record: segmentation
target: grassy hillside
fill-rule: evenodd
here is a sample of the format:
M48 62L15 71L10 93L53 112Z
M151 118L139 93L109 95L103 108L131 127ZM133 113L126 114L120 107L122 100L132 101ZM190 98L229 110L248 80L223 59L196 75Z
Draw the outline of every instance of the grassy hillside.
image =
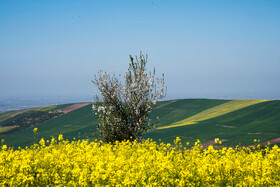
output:
M38 138L50 139L51 136L56 136L62 134L67 138L72 139L75 137L83 136L86 133L93 132L93 129L96 129L97 121L95 117L92 113L92 110L90 105L84 107L68 113L64 115L40 124L36 126L38 129ZM21 146L21 147L26 146L32 144L33 140L33 128L28 128L23 130L15 132L11 134L4 135L0 135L1 138L4 138L7 145L16 147Z
M150 116L153 120L154 119L158 116L160 120L159 121L159 126L166 126L171 124L185 119L203 111L230 101L228 100L220 100L200 99L186 99L182 100L175 100L159 102L154 108Z
M268 100L232 100L234 101L229 101L227 102L216 106L205 110L185 119L169 125L160 127L157 129L163 129L170 128L187 125L195 124L200 121L204 121L210 119L241 109L258 103L265 102Z
M8 122L11 122L28 115L28 113L37 112L46 112L59 110L73 104L63 104L61 105L57 105L42 107L37 108L33 108L21 110L10 111L3 113L0 114L0 133L1 133L13 130L14 131L15 129L16 131L19 126L17 125L12 125ZM30 125L32 124L31 122Z
M61 109L68 106L73 105L71 104L64 104L60 105L56 105L43 107L27 109L19 110L10 111L2 113L0 113L0 126L4 125L6 122L14 120L22 116L27 112L32 111L30 110L41 111L53 111Z
M152 138L156 140L160 139L165 142L171 142L178 136L185 142L190 141L192 144L197 138L204 142L217 138L228 140L222 144L227 145L235 145L241 143L244 145L251 144L255 138L265 141L276 137L280 137L280 101L268 101L243 108L227 113L220 113L224 115L217 115L212 118L206 118L192 125L182 126L163 129L157 129L143 135L144 138ZM48 139L52 136L56 136L62 134L70 140L74 138L88 138L92 133L96 133L96 128L97 124L96 117L93 115L91 105L88 105L46 122L37 125L39 136ZM213 110L213 108L217 108L226 105L232 101L226 100L192 99L187 99L183 100L173 100L160 102L155 106L150 118L155 119L158 115L160 118L158 127L162 127L177 123L193 116ZM33 127L6 135L0 135L0 137L6 140L7 145L14 146L24 146L32 144L33 140ZM54 109L51 107L44 107L37 110Z
M158 129L148 133L143 137L152 137L156 140L161 139L168 142L172 141L178 135L184 142L188 141L192 143L197 139L199 139L203 142L209 141L215 138L225 139L228 140L222 144L225 145L234 146L240 144L244 145L253 144L253 139L259 139L262 141L266 141L280 136L280 101L269 101L254 105L223 115L208 120L202 121L192 125L182 126L164 129Z
M0 122L11 119L11 118L20 114L28 111L30 109L26 109L24 110L18 110L10 111L2 113L0 113Z
M96 132L97 121L92 111L91 104L82 108L75 110L57 118L51 120L43 123L37 126L38 130L39 136L48 139L52 136L56 136L62 133L66 138L71 139L80 137L85 138L91 134ZM184 100L176 100L159 102L155 107L151 114L151 118L155 120L158 115L160 118L159 125L167 125L183 119L205 110L223 103L228 102L227 100L219 100L197 99L188 99ZM18 147L19 146L24 146L32 144L33 140L33 128L30 128L10 134L6 135L0 135L0 138L5 138L7 145Z

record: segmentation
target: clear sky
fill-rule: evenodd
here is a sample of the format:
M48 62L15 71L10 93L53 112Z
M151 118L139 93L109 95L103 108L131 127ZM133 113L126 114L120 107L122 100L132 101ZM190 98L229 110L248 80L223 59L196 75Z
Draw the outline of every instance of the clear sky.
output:
M140 51L148 54L148 69L155 67L158 74L165 73L166 84L168 89L167 99L182 98L236 98L280 99L280 0L274 0L174 0L114 0L110 1L104 0L78 1L64 0L0 0L0 97L17 97L66 96L70 97L85 96L93 97L94 92L91 80L99 69L124 74L128 68L129 54L138 55Z

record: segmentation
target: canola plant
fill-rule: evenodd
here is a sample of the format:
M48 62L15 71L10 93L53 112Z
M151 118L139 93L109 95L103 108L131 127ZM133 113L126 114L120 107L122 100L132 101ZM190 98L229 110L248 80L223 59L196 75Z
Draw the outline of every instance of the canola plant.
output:
M192 148L181 144L180 138L174 139L174 145L156 142L148 139L141 142L132 142L128 141L118 142L114 144L106 144L100 141L91 142L87 141L72 141L64 140L62 135L59 135L58 139L54 138L50 141L41 140L38 144L34 144L33 146L15 150L2 144L0 154L0 185L3 186L280 186L280 148L276 145L272 147L260 148L260 146L244 148L223 148L215 149L212 145L207 149L203 149L198 140ZM219 139L214 140L219 144Z

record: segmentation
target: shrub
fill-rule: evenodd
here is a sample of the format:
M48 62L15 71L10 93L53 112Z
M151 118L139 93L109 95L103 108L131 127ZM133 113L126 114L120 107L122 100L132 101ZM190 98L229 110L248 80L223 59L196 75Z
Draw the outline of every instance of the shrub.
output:
M164 75L160 78L155 78L155 71L147 73L146 70L147 58L140 51L140 56L134 59L130 54L130 62L128 70L124 77L124 86L119 78L114 75L100 70L92 82L96 85L100 92L102 98L101 101L96 94L96 99L93 105L93 109L99 123L98 130L100 134L105 142L112 142L126 140L132 140L139 139L143 133L155 126L149 118L149 113L151 112L152 108L157 102L161 98L165 97L166 91L164 79Z

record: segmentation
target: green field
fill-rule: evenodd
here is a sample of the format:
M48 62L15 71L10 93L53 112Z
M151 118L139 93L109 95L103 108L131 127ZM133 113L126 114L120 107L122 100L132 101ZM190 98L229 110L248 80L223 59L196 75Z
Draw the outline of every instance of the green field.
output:
M179 136L183 142L188 142L192 143L199 139L203 142L209 141L218 138L227 140L222 145L234 146L238 144L246 145L253 144L253 139L259 139L263 141L269 140L280 136L280 101L277 100L261 102L256 102L250 105L248 100L245 102L249 105L237 108L238 104L246 101L215 100L207 99L186 99L182 100L160 101L154 108L150 116L154 120L159 116L158 128L169 126L183 122L187 119L198 119L198 115L200 120L196 120L196 124L173 127L162 129L156 129L143 135L143 138L151 138L155 140L160 140L166 142L172 142L175 137ZM91 134L96 133L97 122L95 116L93 115L91 105L88 105L51 120L42 123L36 126L38 129L38 138L44 137L46 139L50 139L51 136L56 136L59 134L63 134L65 138L71 139L76 138L86 139L90 137L96 138ZM6 135L0 135L0 138L4 138L7 145L16 147L31 145L33 142L33 128L29 128ZM222 107L224 111L230 109L225 106L237 107L233 110L228 112L223 112ZM37 110L42 110L49 109L54 110L54 107L45 107ZM211 118L204 117L211 113ZM1 121L0 125L4 125L5 121ZM63 108L61 105L55 109ZM219 107L221 112L217 114Z
M15 110L2 113L0 113L0 122L11 119L11 118L20 114L28 111L28 109L24 110Z
M46 106L32 109L32 110L39 111L52 111L59 110L65 107L72 105L73 104L61 104L63 105L58 105Z
M239 110L207 120L198 122L198 123L191 125L175 127L174 128L160 129L155 130L144 135L144 137L152 137L156 140L158 139L162 139L162 141L170 142L175 138L173 137L179 136L184 142L188 141L192 143L197 139L199 139L203 142L209 141L215 138L226 139L227 141L223 143L223 145L234 146L239 144L246 145L253 144L253 139L259 139L262 141L266 141L280 136L280 101L269 101L250 106Z
M38 129L38 138L50 139L50 137L55 136L62 134L67 138L72 139L75 137L84 137L86 134L95 131L92 129L96 129L97 122L95 117L92 113L90 104L87 106L68 113L64 115L40 124L36 126ZM1 138L5 139L5 143L10 146L16 146L14 147L22 146L20 147L31 145L34 139L33 134L33 128L29 128L9 134L5 135L0 135Z
M239 110L246 107L256 104L268 101L266 100L234 100L216 106L205 110L194 115L183 120L177 122L170 125L160 127L157 129L163 129L176 127L188 125L195 124L200 121L203 121L220 116L234 111Z
M0 113L0 126L5 125L5 124L7 121L11 121L16 119L23 115L27 112L34 110L35 111L52 111L59 110L65 107L72 105L73 104L62 104L60 105L47 106L45 107L34 108L19 110L15 110L2 113Z
M0 126L0 133L2 133L10 130L16 128L13 126Z

